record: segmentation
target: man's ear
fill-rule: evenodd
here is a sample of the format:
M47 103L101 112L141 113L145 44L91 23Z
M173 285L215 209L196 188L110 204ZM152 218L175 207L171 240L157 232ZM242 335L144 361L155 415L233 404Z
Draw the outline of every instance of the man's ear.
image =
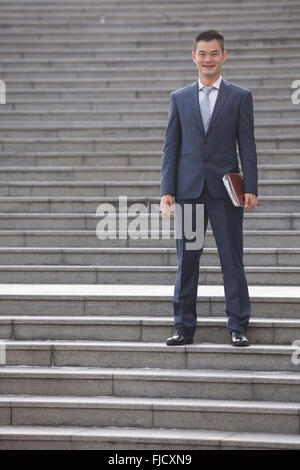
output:
M223 57L223 63L224 63L227 57L227 52L228 51L224 50Z

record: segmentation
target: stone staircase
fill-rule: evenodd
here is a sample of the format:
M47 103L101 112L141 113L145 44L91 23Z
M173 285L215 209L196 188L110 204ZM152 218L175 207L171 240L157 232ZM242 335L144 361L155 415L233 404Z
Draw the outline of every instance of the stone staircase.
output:
M291 104L292 82L300 79L300 0L204 2L197 0L46 0L0 0L1 19L0 32L0 79L6 81L6 105L0 105L0 225L0 449L190 449L300 449L300 368L295 340L300 341L300 142L299 129L300 105ZM143 238L99 239L96 234L99 204L110 203L119 211L119 195L127 195L127 204L142 203L149 209L159 203L161 158L170 92L198 79L190 54L194 37L201 29L218 28L224 33L228 58L222 72L223 77L253 91L259 168L259 207L244 218L244 260L252 306L249 331L250 348L232 348L225 326L224 295L220 265L214 240L209 224L200 271L198 295L198 328L193 346L167 347L164 342L173 330L172 298L176 269L175 241L164 237L165 230L161 219L156 239L149 237L149 228L143 229ZM150 226L150 215L145 215L146 228Z

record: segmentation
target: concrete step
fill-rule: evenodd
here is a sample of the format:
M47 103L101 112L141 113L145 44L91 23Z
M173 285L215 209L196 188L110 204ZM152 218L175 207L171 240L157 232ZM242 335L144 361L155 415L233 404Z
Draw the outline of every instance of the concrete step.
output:
M0 274L3 283L30 283L75 284L79 283L88 284L101 283L116 284L120 283L129 284L171 284L175 282L177 266L150 266L96 265L83 266L81 265L35 265L28 265L19 264L0 266ZM293 266L245 266L245 273L249 284L266 285L289 285L294 286L299 285L300 279L300 268ZM201 266L199 276L199 284L210 285L221 284L223 280L220 266Z
M67 44L63 44L59 49L50 46L45 49L45 44L40 45L41 49L36 48L28 52L25 50L21 51L15 48L10 48L3 44L0 49L0 59L6 60L8 64L13 64L13 60L21 60L23 66L34 59L39 59L38 64L41 64L46 59L50 65L53 61L60 60L67 63L68 60L92 60L92 63L98 59L104 60L111 60L111 53L119 60L123 60L128 57L139 57L144 58L145 54L145 46L141 48L139 43L124 38L122 42L121 50L119 45L115 42L108 44L104 41L107 47L95 48L92 49L83 47L70 49ZM298 44L289 44L289 53L286 52L286 47L280 44L244 45L236 43L230 45L230 60L237 60L241 63L245 60L254 63L256 59L261 60L266 64L281 61L284 53L289 64L290 56L299 53ZM167 43L163 49L157 44L152 46L147 43L147 52L150 58L153 56L161 58L163 50L163 58L167 60L169 56L178 58L178 54L182 53L186 61L188 51L192 50L190 43L184 41L179 44Z
M24 50L39 49L42 47L45 51L57 47L66 46L71 50L90 48L90 51L97 50L100 44L104 48L109 48L111 45L113 50L122 40L122 46L126 48L131 47L137 47L137 43L141 48L154 47L174 47L178 41L190 51L191 49L191 40L194 36L195 32L194 28L189 28L187 32L179 31L177 27L175 32L158 30L145 33L142 26L141 32L131 29L131 34L123 32L117 32L113 26L111 30L108 34L107 30L104 35L100 36L99 31L90 35L86 33L86 38L79 37L75 34L65 35L64 39L61 34L57 39L55 33L46 35L42 34L33 34L29 35L25 38L23 34L18 37L14 34L9 39L5 34L5 47L1 50L9 49L13 49L18 52ZM229 49L233 46L263 46L264 44L274 46L278 44L287 46L294 45L299 41L299 35L295 26L294 31L287 36L282 36L278 40L277 30L258 34L254 28L252 36L246 36L243 31L237 32L236 36L226 37L227 48ZM283 35L286 30L283 29Z
M25 109L18 111L9 111L7 110L0 115L0 122L7 121L13 122L29 120L29 122L62 121L76 122L79 112L81 121L131 121L139 121L145 119L145 111L141 109L132 110L128 109L118 109L114 110L113 107L109 110L92 110L72 109L59 110ZM297 107L291 103L289 106L281 107L267 107L260 109L256 106L256 110L254 116L255 121L265 119L291 119L295 120L299 114ZM147 110L147 117L152 121L158 120L160 121L167 120L168 116L167 106L163 109L159 110ZM13 103L10 108L14 108Z
M78 57L71 56L63 58L61 56L61 51L52 51L53 57L51 58L51 51L47 51L46 55L49 58L41 57L36 57L37 51L29 58L17 58L11 50L12 56L10 59L6 58L2 50L0 50L0 57L3 73L17 69L23 72L27 72L32 69L40 71L51 71L55 70L70 71L84 70L84 68L94 68L103 67L103 70L108 71L113 67L121 68L130 67L155 65L161 67L174 66L174 56L177 60L176 67L191 66L191 55L186 54L186 48L179 48L167 49L153 48L149 50L146 59L144 51L139 48L132 48L120 51L114 51L113 58L111 56L111 50L101 50L90 57L87 50L85 55L82 51L78 51ZM250 68L250 63L255 69L264 66L264 71L276 65L281 66L294 67L299 60L300 56L299 52L293 49L282 58L282 52L278 53L269 49L269 53L260 54L258 48L255 54L248 53L240 51L237 55L238 49L231 49L227 56L226 61L223 66L233 68L234 65L237 69ZM182 55L179 54L181 50Z
M123 149L125 151L153 151L161 150L163 143L161 138L149 137L129 137L125 138L117 137L113 138L109 137L97 138L93 137L85 138L70 138L66 137L53 139L49 138L21 139L23 138L8 139L10 138L0 140L3 152L12 151L40 151L42 146L46 151L62 151L71 150L88 152L92 150L99 151L119 151ZM257 148L259 152L267 150L282 150L297 149L299 139L298 135L282 135L278 134L277 136L263 135L258 135L256 138Z
M55 44L59 44L68 42L70 46L81 43L97 41L98 43L102 39L109 40L110 38L121 40L125 35L127 39L133 39L141 41L150 40L168 39L173 41L186 40L190 40L195 34L195 26L182 25L179 31L178 26L173 26L166 24L148 28L143 24L137 24L135 28L131 26L121 25L116 29L114 24L108 25L100 30L96 28L93 29L88 27L83 30L79 28L69 31L65 30L58 35L56 30L45 31L43 27L39 29L41 30L12 32L10 31L0 32L0 38L5 36L5 44L9 45L21 43L24 48L37 41L39 48L42 43ZM285 32L287 25L279 26L271 24L268 28L264 25L260 28L256 25L250 23L245 27L235 26L223 26L222 30L226 35L227 43L229 44L240 39L240 43L243 44L253 41L261 43L268 40L273 42L276 38L276 33ZM294 38L294 43L299 41L299 30L298 25L289 25L289 36L284 36L280 38L281 44L289 44ZM210 29L216 24L212 21L206 23L206 27ZM297 12L299 15L299 8Z
M3 5L3 15L5 20L9 23L23 25L38 25L42 22L50 27L63 25L72 26L78 25L79 27L92 26L96 27L100 20L101 26L107 26L111 24L120 24L126 27L128 23L136 27L146 22L145 16L142 11L147 11L149 18L149 24L156 26L161 22L163 27L169 26L181 20L181 24L188 22L195 25L199 25L192 14L196 4L177 4L173 3L172 10L168 8L168 4L162 5L151 5L151 2L141 5L126 5L126 3L120 2L105 5L101 1L101 9L97 8L84 8L84 13L74 5L66 10L59 5L56 12L44 6L43 9L27 5L27 9L19 5L19 10L24 13L24 24L18 17L14 8L10 8L9 5ZM231 31L240 26L247 26L261 22L267 22L267 14L270 10L267 4L261 5L257 2L254 9L252 5L247 7L240 1L241 10L237 9L231 2L227 2L232 8L232 14L226 18L229 21L224 22L224 14L222 15L220 11L208 7L201 16L201 20L208 22L212 20L218 25L220 24L232 27ZM271 5L271 10L273 14L272 23L268 23L269 26L281 21L293 20L299 11L299 3L295 2L293 5L289 4L289 8L282 8L283 5ZM247 9L248 18L245 18L245 9ZM98 14L103 12L106 14L102 16ZM45 8L46 14L42 15ZM233 20L239 20L238 23Z
M58 396L113 396L171 398L189 398L225 400L231 399L238 400L244 400L290 402L297 402L300 379L300 374L296 372L279 372L239 371L193 370L183 369L179 370L165 369L133 369L110 368L54 367L6 366L0 368L0 386L1 394L17 395L21 389L23 395Z
M9 230L27 230L45 232L61 230L65 231L70 230L77 230L82 231L86 229L87 231L96 230L98 222L103 219L104 215L108 215L98 209L97 214L83 213L17 213L0 213L1 228L1 232ZM255 213L244 211L244 217L243 226L244 230L295 230L300 231L300 213ZM111 217L116 219L117 224L123 219L127 218L129 224L138 217L136 213L112 213ZM139 214L139 219L150 229L154 229L154 223L151 228L151 219L154 219L154 210L147 214ZM161 213L157 213L155 219L159 224L159 229L164 230L168 229L164 225L164 218ZM173 235L174 220L169 220ZM208 220L208 230L212 229ZM143 232L145 231L142 226Z
M160 194L160 182L156 180L154 181L101 181L97 180L93 181L40 181L30 180L28 181L16 181L0 182L0 195L3 196L47 196L93 196L97 195L102 196L114 196L118 195L135 196L156 196ZM270 196L299 195L299 190L300 180L296 179L276 180L260 180L258 184L258 191L259 195ZM224 173L227 171L225 167Z
M169 248L175 246L174 233L171 231L171 238L167 238L167 232L165 231L155 233L156 238L151 238L149 231L141 231L141 238L135 239L127 237L127 239L116 238L116 239L109 238L100 240L96 237L95 230L74 230L70 229L66 230L36 230L32 229L24 230L0 230L0 247L63 247L67 248L74 247L99 248L99 246L104 247L144 247L148 248L153 247L164 247ZM244 230L243 235L243 243L245 248L262 247L278 249L294 248L299 246L300 230L273 230ZM215 241L211 231L207 229L205 240L205 247L216 247Z
M43 90L63 91L65 88L70 89L81 90L84 88L102 88L111 94L114 87L122 89L138 87L150 88L153 85L159 87L169 87L170 91L176 89L186 86L194 82L196 75L191 65L190 74L184 73L182 77L173 75L169 72L168 76L146 77L112 77L80 78L74 78L64 79L59 77L40 79L36 78L32 79L28 78L13 78L8 81L10 88L10 93L14 90L22 92L26 91L32 93L33 89L38 91ZM250 89L262 87L269 85L278 88L278 92L282 87L290 91L291 83L297 79L298 74L297 71L292 79L287 78L286 74L273 75L271 70L262 75L258 73L252 76L250 76L245 72L237 77L234 73L225 75L224 78L229 81Z
M138 137L134 136L126 137L106 137L98 138L92 137L36 137L26 138L25 137L5 138L1 137L0 142L2 152L40 152L44 149L45 152L49 152L80 151L85 152L114 151L162 151L163 141L163 137ZM256 140L257 148L259 152L266 150L278 150L299 149L299 135L280 135L257 135Z
M170 60L171 66L167 62L162 64L162 59L155 60L149 59L147 63L137 61L111 64L105 66L102 61L100 67L95 63L89 66L85 64L76 67L64 68L56 66L42 70L39 68L23 68L22 65L18 68L6 68L2 71L1 75L4 80L8 82L13 82L17 75L19 79L24 79L24 81L46 79L46 81L55 79L57 76L61 80L65 80L77 78L87 79L104 78L114 78L119 75L130 80L135 79L136 83L141 79L145 80L147 78L157 79L164 75L172 75L177 81L188 76L192 78L191 74L194 70L194 65L189 57L187 61L183 59L180 65L174 65L174 59ZM299 74L300 66L296 57L293 62L288 64L284 63L254 65L250 60L247 64L236 64L228 59L228 63L222 67L222 76L235 76L236 81L241 77L247 76L250 77L260 75L263 80L265 75L280 76L288 73L292 75Z
M11 32L36 32L40 33L43 27L46 34L54 30L59 33L62 32L78 32L85 33L88 29L94 32L99 24L99 18L95 19L95 16L91 14L87 15L82 20L82 15L71 13L68 16L64 15L59 15L48 17L40 17L33 12L32 18L25 17L22 21L15 15L5 10L3 17L4 27L0 29ZM100 17L101 27L101 32L104 32L113 26L118 27L123 31L129 28L140 28L142 25L152 30L160 26L164 29L167 27L172 29L180 24L183 28L195 28L199 27L199 22L191 17L191 13L184 11L176 12L168 12L168 21L163 13L148 12L146 19L144 12L133 11L126 13L112 12ZM281 12L273 12L273 16L271 26L267 16L269 12L265 11L261 11L259 16L250 10L247 14L247 20L244 13L233 14L228 22L224 26L224 17L209 12L201 17L202 22L207 22L208 28L213 24L215 28L221 29L227 36L228 32L232 33L243 30L249 33L255 23L258 32L264 27L272 32L277 25L279 28L295 26L299 20L299 10L295 9L286 14L281 14Z
M188 1L184 9L181 1L172 2L174 10L170 11L168 0L161 3L157 1L143 2L136 2L126 1L122 2L116 1L107 1L101 2L101 9L98 2L87 2L83 5L78 2L64 2L64 5L60 2L43 3L43 7L36 2L21 3L17 2L13 4L7 1L3 2L3 9L12 12L12 13L19 9L26 11L24 4L30 12L46 11L48 17L56 16L51 6L55 6L62 16L62 10L66 10L70 14L73 10L76 14L84 12L87 16L90 13L94 14L104 9L106 13L107 10L114 11L114 7L118 6L122 12L127 10L132 11L142 11L143 9L152 7L152 11L162 12L162 11L171 12L180 9L186 11L193 8L197 3L194 1ZM241 11L246 10L253 10L254 6L260 10L270 8L273 12L278 9L283 10L281 0L268 2L264 1L260 2L255 1L238 2L238 6L241 7ZM288 12L299 5L297 0L290 0L283 11ZM237 0L232 1L227 1L223 3L219 1L215 3L218 6L225 5L225 7L237 7ZM208 8L208 12L213 11L217 14L216 10ZM233 13L238 12L237 8L233 8Z
M150 114L156 112L168 113L169 101L167 93L165 97L158 98L153 96L152 99L147 98L129 99L119 97L118 99L111 98L93 99L86 99L74 98L73 100L59 99L50 100L45 97L45 99L19 100L13 99L5 104L5 113L3 109L3 116L13 111L15 116L22 111L40 113L42 117L46 112L50 112L48 120L51 120L51 116L53 112L67 112L90 111L107 112L108 116L112 113L130 112L139 111L147 109ZM290 111L298 112L290 97L285 94L281 96L277 94L275 97L269 96L255 96L255 113L261 112L266 112L270 110L274 110L274 119L277 113L282 112L283 114Z
M59 16L59 18L68 17L73 14L85 18L89 15L96 15L105 12L106 15L110 13L115 18L119 10L125 17L133 13L138 13L141 15L144 10L151 13L156 12L157 15L168 14L166 19L170 19L172 14L180 13L180 14L188 12L191 18L196 4L196 1L189 1L183 6L182 2L172 2L172 10L170 10L168 1L164 1L161 5L159 2L112 2L101 2L101 8L98 3L84 4L72 3L62 4L58 1L48 5L43 4L43 6L37 4L33 5L29 4L24 4L16 2L14 6L8 2L4 3L2 7L4 13L17 16L15 12L20 11L26 16L34 15L34 13L41 15L45 11L45 18L51 18ZM217 2L216 7L221 6L229 8L231 7L233 11L233 15L240 12L240 15L245 9L247 12L255 12L254 7L259 13L262 11L283 12L288 13L300 7L298 1L291 1L283 7L282 2L278 1L266 2L258 2L257 0L249 2L238 2L239 10L236 9L237 1ZM204 13L204 17L211 14L224 18L217 10L209 7ZM116 5L118 8L116 12Z
M131 38L127 33L124 40L124 33L119 33L120 37L116 35L115 27L113 30L110 34L109 38L106 31L104 36L100 37L98 33L88 39L84 39L69 37L66 40L61 38L57 39L44 36L33 35L32 39L25 40L22 34L17 40L14 34L10 41L5 40L5 46L1 48L4 53L7 50L13 50L17 53L30 50L28 57L31 55L31 49L40 51L41 47L44 51L51 50L56 47L66 47L71 51L89 48L90 52L99 50L99 44L105 49L111 47L112 53L114 49L120 50L120 40L122 40L122 48L134 47L149 48L159 47L163 48L167 47L171 48L176 46L177 42L180 40L180 47L186 47L187 52L191 50L191 40L194 36L195 30L191 29L185 34L179 32L177 27L175 33L163 33L163 37L159 38L156 32L145 34L141 33L138 38L136 32L132 32ZM249 36L239 34L235 37L226 35L226 46L229 50L233 47L243 47L248 50L246 46L253 47L259 47L266 53L265 46L277 51L284 46L294 46L299 41L299 37L298 33L287 36L281 36L279 40L277 35L273 32L266 35L258 35L255 30L252 32L257 34ZM175 35L181 34L179 38ZM209 26L206 23L205 27Z
M94 152L92 151L75 151L62 151L58 152L40 151L35 152L13 151L0 152L0 168L5 167L9 163L10 166L18 167L22 169L27 167L66 166L70 167L71 165L78 166L82 169L98 166L112 166L125 167L138 166L143 168L149 166L155 165L161 169L162 150L111 151L111 150ZM277 169L279 165L283 166L288 165L299 165L300 157L300 149L262 149L259 154L259 168L263 165L269 165Z
M54 5L59 9L71 9L79 10L79 12L86 11L91 7L94 12L96 7L100 8L98 2L87 0L83 9L81 2L74 0L65 0L63 5L58 1L43 2L43 11L45 7L50 13L53 9L49 7ZM166 9L169 5L168 0L161 1L155 0L147 1L145 0L127 0L121 3L121 5L128 7L132 7L136 6L141 8L141 5L155 6L159 11L164 5ZM269 2L265 1L258 2L258 0L247 0L241 4L241 7L248 9L254 6L262 6L266 8L270 6L270 8L282 8L282 4L281 0L273 0ZM41 9L41 5L36 5L36 0L16 0L13 5L7 0L1 0L1 5L12 10L19 9L21 5L31 6L35 10ZM114 6L119 6L121 1L115 0L105 0L100 4L104 7L112 8ZM217 7L223 4L226 6L236 6L237 2L240 7L240 0L229 0L223 3L219 0L214 3ZM287 5L287 11L294 5L298 5L298 0L291 0ZM182 7L182 0L174 0L173 4L175 8ZM187 0L186 5L191 7L198 3L196 0Z
M1 340L7 339L20 341L27 340L70 340L83 341L87 340L102 341L126 341L146 343L153 341L164 343L168 337L172 335L174 320L170 315L165 317L159 316L118 316L112 316L97 315L80 317L76 316L36 316L26 316L0 315L0 330ZM251 344L258 345L290 345L300 337L300 319L255 318L251 317L247 332L247 336ZM226 326L226 318L224 313L223 317L199 317L197 323L198 327L193 342L197 343L227 344L229 335Z
M26 7L19 5L18 9L24 12L24 25L31 21L27 12L31 12L34 21L42 20L47 21L51 24L60 24L59 20L66 22L66 24L73 25L73 20L81 20L78 24L84 25L93 22L96 24L96 19L102 18L97 15L103 11L105 14L105 20L109 18L113 20L119 16L124 19L124 25L131 15L135 15L141 20L145 19L142 15L144 7L151 18L152 14L157 19L162 19L167 24L171 24L174 18L178 19L187 17L189 20L194 21L193 10L197 4L196 2L188 2L184 4L181 2L172 2L172 8L170 10L168 0L161 4L151 2L137 3L136 4L124 2L101 2L101 7L99 10L99 4L89 5L84 4L84 10L77 4L71 4L66 8L58 2L57 5L57 12L44 4L42 10L40 5L34 5L26 4ZM225 2L225 8L232 7L232 15L227 15L229 20L226 24L234 25L234 21L230 21L231 18L241 18L241 22L246 24L246 19L243 10L247 10L249 17L254 20L258 19L262 20L270 9L274 15L271 22L275 22L279 18L288 19L293 17L299 9L299 3L290 1L287 8L283 8L282 3L252 2L246 6L244 2L239 2L240 10L236 8L237 2ZM203 19L208 20L212 18L217 21L225 18L218 10L208 6L203 13ZM15 19L17 22L16 8L12 5L8 3L2 6L4 12L5 18ZM45 8L47 14L45 16L41 15ZM224 5L224 2L217 2L219 6ZM40 13L40 15L35 15L35 13ZM102 22L106 25L106 20ZM56 2L52 3L56 6Z
M9 315L37 317L46 316L64 316L69 315L81 317L90 316L108 316L112 319L116 316L128 317L137 316L141 319L150 316L154 319L163 315L173 319L173 299L174 285L137 285L121 284L117 286L113 284L96 284L92 285L76 284L2 284L0 286L0 297L1 315L9 316ZM300 291L298 286L267 286L249 285L249 294L251 301L253 315L257 318L290 319L300 320ZM197 307L198 317L224 317L224 286L220 285L199 285L197 301Z
M280 449L295 450L299 448L300 439L298 434L285 434L236 432L201 430L144 428L128 427L94 427L74 426L70 427L40 426L10 426L0 426L0 448L4 450L97 450L163 450L220 450L224 449L229 450L276 450Z
M166 120L158 121L142 120L144 121L126 121L122 122L108 121L103 122L93 121L68 122L64 121L58 122L29 123L4 121L1 125L2 131L2 139L11 138L15 137L16 139L25 138L31 139L44 137L62 139L66 138L107 137L129 138L134 137L159 138L164 138L166 130ZM256 120L255 131L256 136L264 137L266 135L271 137L280 135L285 135L286 139L295 136L299 127L299 121L296 119L283 120L277 119L270 120Z
M292 360L293 354L299 356L297 345L252 345L246 348L235 348L230 344L214 344L210 343L179 346L167 346L163 343L155 342L147 343L124 341L69 341L57 340L39 341L29 340L25 341L11 340L2 340L2 346L5 350L6 365L54 366L91 367L114 367L139 368L142 363L144 368L193 369L212 370L246 370L299 372L299 364Z
M140 118L141 113L147 108L150 117L160 115L165 117L169 107L169 101L164 98L159 99L155 98L151 100L147 99L136 99L128 100L122 97L118 100L110 99L96 99L92 101L88 99L83 100L74 98L74 101L62 100L43 100L32 99L31 101L25 100L16 100L5 104L5 111L1 117L1 121L8 120L12 121L16 117L25 113L34 119L35 115L41 116L41 120L51 121L54 115L63 116L67 113L70 117L74 118L74 113L82 113L81 121L86 120L85 116L99 116L99 121L105 112L109 116L113 116L117 121L124 120L130 120L131 116L136 114ZM269 119L279 119L279 117L292 117L298 114L298 110L289 97L285 96L281 97L277 95L275 98L259 96L255 97L255 108L254 113L256 118L261 118L268 113L273 113ZM13 119L7 119L10 114ZM63 120L58 117L58 121Z
M180 25L183 32L188 32L191 28L199 27L199 23L193 14L195 6L189 5L173 5L171 10L168 6L160 7L147 5L137 8L122 4L107 7L103 5L98 9L79 11L73 6L68 9L58 7L55 11L44 7L40 8L20 7L17 11L3 6L3 20L10 26L14 26L14 30L20 34L27 35L30 30L26 25L32 25L31 32L40 34L45 30L46 34L50 33L66 24L70 27L63 29L64 34L73 33L95 33L100 22L101 26L100 35L112 31L113 26L119 26L118 31L130 32L130 28L140 32L157 31L162 32L169 30L176 34L176 26ZM258 8L257 3L255 8L247 8L247 18L243 10L237 11L236 5L232 6L232 14L224 22L224 14L213 8L206 9L201 16L201 21L206 24L209 30L213 24L217 29L221 28L226 37L235 38L237 32L242 30L246 31L246 35L251 36L255 27L257 32L261 32L262 26L266 26L266 31L274 31L276 26L282 29L285 24L293 28L300 13L300 4L292 4L289 10L281 6L273 8ZM24 24L20 22L17 12L24 15ZM272 21L268 21L267 14L271 10L273 14Z
M136 82L132 82L132 86L125 80L118 79L118 83L112 83L112 79L106 80L102 87L99 81L93 83L93 87L89 86L90 81L82 84L83 80L74 80L72 84L69 82L52 81L52 87L46 85L45 81L36 82L36 81L27 82L27 88L22 88L23 80L18 83L19 87L13 87L11 84L6 93L8 102L13 103L15 101L26 100L29 102L48 100L56 102L60 100L92 100L95 98L97 100L105 99L109 101L121 99L133 100L146 99L169 99L170 93L175 90L187 85L194 83L197 77L194 74L190 79L182 80L173 78L173 87L169 80L156 88L156 84L149 80L150 85L142 84ZM287 104L291 103L291 95L292 93L291 84L296 78L291 81L284 77L276 77L275 81L282 80L282 83L270 83L267 77L262 78L259 76L253 80L259 80L258 86L246 77L237 81L233 76L231 81L239 86L250 88L253 94L254 100L257 98L263 98L264 102L272 103L276 102L275 94L281 98L285 98ZM225 79L230 81L226 75ZM266 83L261 83L263 79Z
M90 213L95 214L97 209L100 204L107 203L111 204L115 209L117 214L119 212L120 200L118 196L80 196L75 196L21 196L0 196L0 207L2 213L22 212L27 213L43 212L48 213ZM272 213L281 212L292 213L300 213L300 196L293 195L263 196L259 195L260 205L256 208L254 213ZM136 203L143 204L150 213L152 210L152 205L156 206L160 201L160 197L157 192L157 196L127 196L127 202L129 207Z
M0 181L12 181L16 180L29 181L35 180L42 181L59 181L63 180L76 181L92 181L96 178L118 182L119 181L148 181L159 180L161 176L161 165L130 165L118 166L118 173L114 165L96 166L85 166L81 165L75 166L26 166L21 167L17 166L1 166ZM271 180L300 179L300 164L275 164L271 165L263 164L258 164L259 179L264 180ZM262 161L261 155L258 161Z
M82 426L132 426L162 428L200 429L234 431L297 434L299 427L299 403L295 402L286 403L270 401L226 400L174 398L118 397L84 397L73 396L67 397L37 396L22 396L0 395L0 403L3 413L1 425L19 425Z
M96 26L100 21L102 28L114 24L119 24L125 27L130 24L136 27L144 23L156 26L161 23L163 27L187 23L195 26L198 25L193 15L195 4L177 5L172 3L172 10L166 5L156 5L151 6L151 2L144 5L127 5L122 2L114 5L110 4L104 5L101 1L101 8L85 8L82 16L82 10L72 4L72 8L61 8L60 4L55 12L43 5L43 9L27 5L26 9L19 6L20 12L25 15L22 23L15 9L7 5L3 6L3 15L5 23L22 26L46 24L50 27L65 25L71 27L75 26L79 27ZM288 4L289 8L282 8L284 5L261 5L257 2L254 8L239 1L239 9L236 9L236 3L227 2L233 9L225 24L223 15L217 9L207 8L201 16L201 20L208 23L213 21L216 27L225 26L227 30L232 31L238 27L251 25L266 22L269 27L279 22L292 21L299 11L299 3ZM267 21L267 15L271 10L273 15L271 23ZM148 22L146 21L144 11L147 13ZM247 10L247 20L245 16L245 10ZM47 14L42 15L45 9Z
M177 266L177 257L175 248L164 248L160 247L122 248L118 247L102 248L73 247L69 248L52 247L48 248L40 247L0 247L0 263L3 267L19 264L23 264L27 266L35 265L48 266L113 266L137 266L144 267L151 266L156 266L160 268ZM279 267L293 267L297 268L300 264L300 248L255 248L244 248L243 257L245 266L258 267ZM212 267L219 266L219 256L216 248L206 248L205 246L201 259L201 264L206 267Z

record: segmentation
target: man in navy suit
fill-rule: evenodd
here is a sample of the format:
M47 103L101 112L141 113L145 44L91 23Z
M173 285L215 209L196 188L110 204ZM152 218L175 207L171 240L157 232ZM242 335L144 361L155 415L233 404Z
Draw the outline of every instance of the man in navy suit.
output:
M209 30L198 34L194 41L193 60L199 72L199 79L195 82L171 93L168 120L163 149L161 186L161 208L163 215L174 218L174 206L180 206L179 216L182 229L184 231L184 214L190 206L193 229L195 231L197 204L203 204L204 212L204 234L209 219L215 239L221 265L226 302L227 328L230 334L231 344L235 346L248 346L249 342L246 336L246 332L251 312L247 282L243 262L243 235L242 230L244 210L251 210L258 205L257 186L258 179L256 145L255 143L252 94L248 89L238 86L223 79L220 72L227 53L224 49L224 37L219 31ZM166 345L192 344L197 324L196 304L199 272L199 260L204 248L186 249L187 237L182 232L182 238L176 238L178 264L173 301L175 334L167 340ZM221 178L228 172L240 173L237 155L237 144L243 173L244 207L234 207ZM175 222L178 213L175 207Z

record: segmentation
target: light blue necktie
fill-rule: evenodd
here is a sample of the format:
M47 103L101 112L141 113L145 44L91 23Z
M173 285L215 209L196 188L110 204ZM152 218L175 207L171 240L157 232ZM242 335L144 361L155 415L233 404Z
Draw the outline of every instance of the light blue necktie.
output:
M207 131L211 115L210 108L210 104L209 95L210 91L215 87L213 86L209 86L211 87L203 87L202 90L204 94L204 98L201 101L200 106L202 119L205 132Z

